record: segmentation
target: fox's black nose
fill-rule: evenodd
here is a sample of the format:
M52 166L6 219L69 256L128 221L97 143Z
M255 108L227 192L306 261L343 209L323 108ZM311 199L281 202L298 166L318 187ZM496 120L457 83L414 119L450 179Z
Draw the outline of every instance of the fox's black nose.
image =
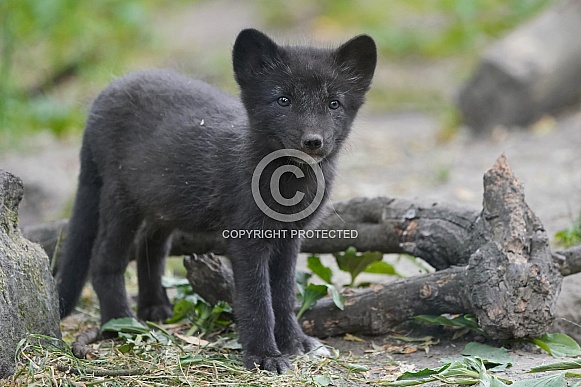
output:
M302 140L304 148L308 151L315 151L321 149L323 146L323 139L321 135L315 134L308 134L310 135L305 135Z

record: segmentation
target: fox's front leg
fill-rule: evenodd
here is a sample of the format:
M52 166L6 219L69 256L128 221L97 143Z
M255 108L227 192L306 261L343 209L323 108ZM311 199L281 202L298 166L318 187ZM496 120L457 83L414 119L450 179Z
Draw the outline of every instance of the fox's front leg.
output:
M244 354L244 364L246 368L251 369L259 368L273 372L283 373L290 365L288 358L279 351L275 337L275 314L273 308L271 294L271 284L269 271L270 249L265 243L253 243L247 240L232 240L230 246L230 259L232 264L235 284L235 296L234 309L239 337L239 341L243 348Z
M329 356L330 352L317 340L303 333L295 314L296 287L295 278L295 270L296 262L300 248L300 241L297 239L282 239L274 252L270 265L270 271L272 298L272 302L275 315L275 337L279 349L283 354L290 355L297 355L311 352L318 355L325 356Z

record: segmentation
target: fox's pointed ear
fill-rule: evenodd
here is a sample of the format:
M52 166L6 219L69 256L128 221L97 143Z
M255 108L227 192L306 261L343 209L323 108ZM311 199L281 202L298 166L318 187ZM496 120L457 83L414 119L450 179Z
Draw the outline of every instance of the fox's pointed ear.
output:
M278 47L274 41L260 31L253 29L245 29L239 33L234 45L232 57L234 72L238 83L242 84L249 80L255 75L261 72L267 66L275 61L278 57Z
M354 73L357 77L356 83L366 90L368 89L375 71L377 60L377 49L374 41L369 35L360 35L351 39L339 47L335 52L335 59L337 64L342 68Z

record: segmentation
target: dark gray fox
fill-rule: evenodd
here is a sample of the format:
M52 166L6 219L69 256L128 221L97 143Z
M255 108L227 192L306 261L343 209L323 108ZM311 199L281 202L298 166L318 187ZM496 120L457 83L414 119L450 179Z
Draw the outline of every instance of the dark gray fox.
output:
M144 320L161 321L171 316L171 305L160 281L174 229L193 233L200 230L274 230L279 232L272 238L228 238L227 254L232 264L235 282L234 310L245 366L250 369L259 368L281 373L290 366L289 356L317 349L322 344L303 333L294 313L295 290L294 273L301 240L290 232L312 225L329 194L338 155L372 80L377 60L375 43L369 36L359 35L334 50L308 47L280 46L258 30L246 29L239 34L233 48L233 68L241 93L241 101L200 81L190 79L172 71L160 70L134 73L112 82L96 99L88 117L80 156L81 164L77 193L64 254L55 272L60 296L61 317L70 314L77 302L89 272L100 304L101 322L133 315L125 292L124 273L135 240L139 290L137 316ZM281 149L290 153L272 157L257 176L255 169L266 157ZM324 203L305 213L310 203L317 199ZM254 199L260 195L261 205Z

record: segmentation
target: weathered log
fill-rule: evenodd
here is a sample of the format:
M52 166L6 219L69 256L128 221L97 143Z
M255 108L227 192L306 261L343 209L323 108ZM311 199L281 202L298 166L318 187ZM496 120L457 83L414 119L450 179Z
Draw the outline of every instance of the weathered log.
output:
M469 287L467 288L473 312L478 319L479 325L489 336L501 339L531 337L538 337L545 333L553 321L558 296L561 290L562 276L553 260L549 245L549 239L541 222L525 202L523 184L513 175L505 157L501 156L491 170L484 175L484 193L482 218L489 235L489 241L472 255L468 264Z
M232 303L234 298L233 275L229 262L226 258L217 256L213 254L193 254L184 258L184 265L187 270L187 277L189 282L194 285L194 291L201 296L208 302L214 305L221 301Z
M518 338L539 336L546 332L554 317L555 306L560 289L562 276L549 248L548 239L541 223L524 201L523 186L513 175L505 158L501 157L492 169L485 174L483 212L467 228L466 232L477 230L484 233L476 238L466 238L476 244L466 249L472 251L466 266L453 267L434 273L402 280L385 285L377 285L367 290L355 290L345 294L345 311L338 310L330 299L324 299L312 309L306 312L301 322L305 331L310 334L321 337L352 332L375 334L384 333L417 314L471 313L476 315L480 325L487 334L498 339ZM195 291L207 298L205 285L197 286L200 281L209 281L209 275L222 286L219 294L211 295L230 302L233 296L232 284L225 286L221 278L225 276L231 277L228 266L219 257L206 257L222 263L212 266L219 269L210 273L201 266L195 267L199 259L186 258L185 263L188 270L188 278ZM439 240L443 244L456 241Z
M405 321L411 316L422 314L441 314L445 310L449 313L474 313L466 306L467 300L458 297L467 289L467 266L455 266L449 269L426 275L413 277L385 284L378 284L369 289L348 290L344 295L348 304L366 305L373 304L372 310L394 311L382 315L359 313L347 313L339 311L330 299L321 301L314 308L312 314L327 316L333 315L337 322L333 332L326 327L318 331L308 323L305 323L305 329L310 329L311 334L325 336L342 334L348 332L364 332L370 334L380 334ZM234 298L234 290L233 277L229 262L225 257L208 254L184 256L184 265L187 270L187 277L195 292L212 304L222 301L231 303ZM581 246L576 246L555 254L560 256L568 254L573 264L581 263ZM559 269L562 275L572 274L567 261L561 260L565 264ZM394 306L394 300L401 300ZM384 322L375 321L381 317ZM307 311L307 317L312 313ZM449 283L452 278L455 282Z
M327 215L318 230L355 230L359 236L354 239L330 238L312 238L304 240L301 251L311 253L332 253L345 250L348 246L354 246L359 251L379 251L385 253L406 253L421 258L438 270L457 265L466 265L476 246L481 246L487 238L479 211L439 203L403 200L383 197L375 198L356 198L334 204L334 210ZM225 241L218 232L202 232L190 234L177 231L172 240L171 254L175 256L206 253L225 254ZM41 245L50 258L58 252L67 235L67 220L62 220L52 223L23 227L22 232L26 238ZM554 252L553 256L564 276L581 272L581 247ZM206 274L212 276L211 272Z
M345 300L345 311L340 311L329 297L321 300L311 310L306 312L301 321L304 330L313 336L324 337L356 332L374 335L384 333L412 316L422 314L441 314L443 310L452 313L470 313L470 308L465 298L459 296L458 289L466 288L467 274L467 266L458 266L453 268L422 276L418 276L386 284L378 284L366 289L349 289L343 293ZM212 304L221 300L231 303L234 298L234 284L223 279L233 277L227 258L211 255L194 255L183 258L187 271L187 277L194 291ZM205 286L209 283L216 283L221 285L219 293Z
M339 312L326 301L304 314L303 329L314 335L344 333L346 328L351 332L355 331L372 334L383 333L412 316L423 313L474 313L482 329L492 337L501 339L531 337L543 335L553 320L556 301L560 290L562 278L552 258L548 245L548 239L540 222L525 203L522 185L512 174L505 158L501 157L492 169L485 174L483 209L481 220L488 234L487 241L472 254L467 266L450 268L436 273L397 282L381 289L346 297L345 310ZM353 319L360 324L355 328Z
M498 125L528 125L547 113L567 105L574 101L581 91L581 16L581 3L577 0L564 0L545 11L535 19L519 27L485 51L475 72L459 93L458 103L465 123L479 132L486 132Z
M558 251L554 253L554 258L555 262L559 265L560 271L563 276L567 276L573 274L581 272L581 245L577 245L565 250Z

